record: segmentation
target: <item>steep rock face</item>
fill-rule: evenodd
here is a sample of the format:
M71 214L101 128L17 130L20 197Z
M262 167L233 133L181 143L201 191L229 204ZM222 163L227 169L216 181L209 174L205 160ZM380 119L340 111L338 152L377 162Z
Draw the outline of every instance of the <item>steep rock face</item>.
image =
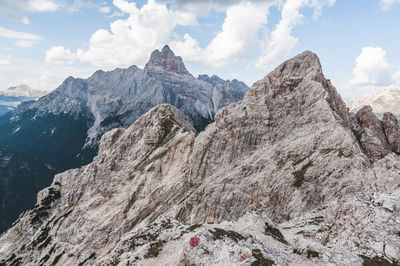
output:
M387 140L391 150L398 154L400 154L400 123L399 121L393 114L389 113L384 113L382 121L386 137Z
M365 147L368 153L375 161L385 156L389 153L389 147L387 142L386 135L384 131L382 122L373 114L371 106L365 106L357 112L357 116L361 126L363 129L363 133L361 139L361 141Z
M198 136L179 110L169 105L160 105L152 109L127 129L115 129L103 135L98 154L91 164L56 175L53 185L39 193L37 206L24 214L14 226L0 238L0 260L7 262L17 261L23 264L57 264L72 265L84 263L99 265L136 265L209 263L218 265L259 263L285 265L338 264L359 265L363 262L400 260L399 250L397 246L400 217L396 203L399 198L400 180L400 167L399 156L393 153L373 162L355 135L353 127L362 128L357 119L349 113L335 89L323 76L318 58L312 52L304 52L283 64L254 85L242 101L229 105L218 112L213 122ZM189 240L194 234L201 243L196 247L190 247ZM364 235L365 221L371 225ZM200 224L192 228L189 224Z
M146 63L145 69L156 68L161 68L161 69L180 74L185 74L190 75L190 74L187 70L183 62L181 57L175 55L167 45L164 47L161 52L158 50L153 51L153 52L150 59L147 64Z
M166 46L161 52L155 50L145 69L132 66L126 69L117 69L108 72L98 71L87 79L69 77L54 91L36 101L24 102L12 112L0 117L0 144L18 150L49 160L55 160L54 167L57 173L72 168L79 167L91 162L97 151L101 136L106 132L112 129L122 127L126 128L153 107L163 103L169 103L175 106L183 112L198 131L203 130L205 126L213 121L215 113L221 108L242 98L249 88L244 83L236 80L225 81L215 76L211 78L204 75L202 79L194 77L188 73L181 58L177 56ZM34 202L29 205L20 206L28 209ZM9 220L18 218L13 215Z
M377 118L373 112L371 106L365 106L357 112L357 117L358 123L357 127L352 127L359 140L361 145L368 156L374 161L376 161L384 157L391 152L399 153L399 142L400 138L399 129L399 123L396 117L390 113L385 113L382 121Z
M236 219L249 210L263 208L278 221L295 217L305 211L352 192L368 189L377 181L373 169L350 128L352 121L349 114L335 89L323 78L322 71L318 58L312 52L305 52L284 63L262 80L256 83L242 101L221 110L215 117L216 122L210 125L196 140L193 150L191 173L193 180L199 187L186 201L177 212L178 217L189 222L216 221L227 218ZM379 181L379 186L383 186L384 181Z

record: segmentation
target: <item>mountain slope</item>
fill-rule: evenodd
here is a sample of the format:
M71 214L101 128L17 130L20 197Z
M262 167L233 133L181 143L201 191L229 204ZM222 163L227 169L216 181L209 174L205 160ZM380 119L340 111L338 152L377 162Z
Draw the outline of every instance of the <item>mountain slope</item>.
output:
M0 227L0 231L4 231L9 228L12 223L16 220L21 212L26 210L26 206L30 206L31 202L35 201L37 192L39 192L42 188L51 184L54 175L56 171L53 167L53 162L49 160L45 160L20 152L8 149L8 148L0 146Z
M18 106L15 110L0 117L0 145L25 152L44 159L54 161L53 166L57 173L72 168L79 167L91 162L97 151L100 137L108 130L119 127L127 127L153 107L162 103L169 103L175 106L183 112L198 131L203 130L208 124L212 122L215 114L219 109L242 98L249 88L244 83L236 80L225 81L215 76L209 77L205 75L195 78L186 70L181 57L176 56L166 45L161 51L155 50L144 70L134 66L124 69L116 69L110 72L98 71L87 79L69 77L54 91L36 101L25 102ZM21 206L27 208L34 204L33 200L30 205L25 204ZM22 91L16 88L12 90L15 94Z
M304 52L283 64L254 85L243 99L220 110L215 117L215 121L198 135L179 110L170 105L159 105L148 112L127 129L115 129L102 136L99 153L89 165L57 175L51 187L39 192L37 206L22 216L15 226L0 238L0 257L4 263L81 265L85 263L100 265L185 265L196 263L223 265L241 264L272 265L324 265L331 264L360 265L364 263L387 263L400 260L398 219L399 221L400 158L389 147L367 146L382 134L393 135L382 127L379 132L372 117L350 113L332 85L324 78L318 58L312 52ZM370 151L381 152L379 157ZM400 130L393 124L392 131Z
M77 79L70 77L57 89L39 100L25 103L19 107L9 116L0 118L0 144L15 148L44 157L58 158L55 154L64 153L73 159L61 168L66 169L78 166L91 161L93 152L97 148L99 140L102 134L111 129L118 127L127 127L151 108L162 103L169 103L183 111L199 132L212 121L215 114L220 108L241 99L248 88L245 84L236 80L230 81L225 81L216 77L202 76L196 79L187 71L181 58L175 56L167 45L161 52L157 50L152 53L151 57L144 70L133 66L127 69L116 69L110 72L98 71L87 79ZM57 116L71 124L70 128L78 127L80 132L73 136L77 142L73 149L65 151L59 148L71 145L71 139L57 136L58 145L51 145L42 151L36 147L32 147L32 142L39 143L50 143L54 135L53 130L65 130L57 122L53 121ZM30 138L25 137L32 131L33 127L40 128L41 132ZM81 156L85 151L79 152L78 148L85 148L89 149L88 156ZM19 127L19 134L12 133ZM59 160L64 162L65 158Z

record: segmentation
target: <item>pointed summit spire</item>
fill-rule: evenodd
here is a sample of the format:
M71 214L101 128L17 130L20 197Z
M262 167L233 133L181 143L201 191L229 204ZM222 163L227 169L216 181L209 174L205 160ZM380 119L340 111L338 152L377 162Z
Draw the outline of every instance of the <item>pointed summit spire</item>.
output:
M149 60L144 69L161 68L170 72L174 72L180 74L189 74L180 56L175 56L175 55L168 45L165 45L162 50L161 52L158 50L153 51Z

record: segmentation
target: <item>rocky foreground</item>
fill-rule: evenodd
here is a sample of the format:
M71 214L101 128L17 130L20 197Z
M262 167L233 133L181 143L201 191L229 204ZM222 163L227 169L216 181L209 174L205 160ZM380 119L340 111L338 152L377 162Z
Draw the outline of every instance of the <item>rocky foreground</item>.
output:
M400 260L400 190L399 121L388 113L386 122L376 118L367 106L356 115L349 112L336 90L324 76L317 56L310 52L305 52L285 62L263 79L255 83L242 101L221 109L215 116L215 121L198 135L180 111L170 105L160 105L150 110L127 129L115 129L102 136L98 155L90 165L57 174L52 185L39 193L37 205L24 213L11 229L0 237L0 264L11 265L394 265Z

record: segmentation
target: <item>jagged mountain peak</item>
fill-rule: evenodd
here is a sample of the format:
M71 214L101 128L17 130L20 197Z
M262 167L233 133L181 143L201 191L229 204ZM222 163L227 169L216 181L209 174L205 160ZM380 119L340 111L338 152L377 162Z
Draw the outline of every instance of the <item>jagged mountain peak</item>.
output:
M392 261L399 261L398 235L400 170L399 156L391 152L373 163L363 149L365 136L371 138L375 130L368 117L358 127L370 130L370 136L362 130L358 138L334 87L323 77L319 62L313 54L306 52L286 62L254 85L243 100L229 105L220 110L211 124L201 134L195 134L177 109L169 105L163 105L153 108L126 129L115 129L105 134L101 140L99 153L90 164L57 175L51 187L39 192L37 205L20 217L14 227L0 237L0 262L32 264L37 262L70 265L89 263L97 265L160 265L185 265L206 263L219 265L256 264L298 265L362 264L363 256L373 257L385 255ZM399 139L397 121L388 117L394 139ZM193 236L196 243L191 245Z
M151 56L148 62L145 67L145 69L153 69L158 67L168 71L173 72L179 74L189 74L189 73L186 68L181 57L179 56L175 56L174 52L170 49L168 45L165 45L161 51L161 53L158 49L152 52Z
M308 77L314 79L318 76L320 77L322 74L322 68L318 56L312 52L306 51L286 61L281 64L271 72L265 76L263 80L267 80L273 83L278 83L282 85L288 87L285 89L292 89L298 85L304 78Z

